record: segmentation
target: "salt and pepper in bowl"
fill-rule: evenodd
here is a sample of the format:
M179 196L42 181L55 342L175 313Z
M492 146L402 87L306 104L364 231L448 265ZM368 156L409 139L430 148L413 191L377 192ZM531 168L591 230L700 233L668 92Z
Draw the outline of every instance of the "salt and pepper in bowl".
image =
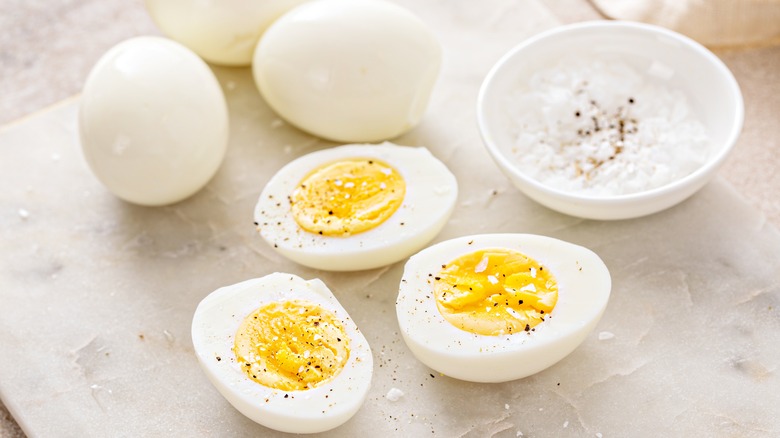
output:
M666 209L688 198L710 180L733 147L741 131L744 113L741 92L731 72L713 53L691 39L660 27L636 23L598 21L559 27L525 41L500 59L484 80L478 99L478 122L484 143L497 165L522 192L543 205L563 213L590 219L611 220L639 217Z

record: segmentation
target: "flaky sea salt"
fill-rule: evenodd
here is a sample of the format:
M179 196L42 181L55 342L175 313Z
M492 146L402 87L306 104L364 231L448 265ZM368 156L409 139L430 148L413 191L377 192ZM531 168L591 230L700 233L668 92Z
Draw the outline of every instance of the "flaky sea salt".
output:
M534 179L554 188L596 196L611 196L638 192L662 186L690 174L704 163L709 153L709 142L704 126L695 117L683 93L669 87L665 81L647 71L645 75L618 59L586 59L573 58L562 60L556 67L536 72L527 83L506 97L505 106L514 139L512 154L519 168Z
M612 333L607 331L603 331L598 334L598 339L601 341L613 339L615 335Z
M386 395L386 397L389 401L393 401L394 402L399 400L404 394L400 389L394 387L390 389Z

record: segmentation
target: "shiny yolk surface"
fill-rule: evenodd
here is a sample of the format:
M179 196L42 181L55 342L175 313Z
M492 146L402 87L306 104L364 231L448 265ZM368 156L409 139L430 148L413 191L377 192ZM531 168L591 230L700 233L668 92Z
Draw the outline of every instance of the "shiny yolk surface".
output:
M255 310L244 319L236 333L234 351L239 365L249 378L261 384L272 388L284 390L303 390L313 388L332 379L342 370L349 357L349 339L340 321L332 312L316 304L302 300L292 300L267 304Z
M442 270L434 276L434 293L438 309L447 321L460 329L474 333L494 336L529 331L549 316L557 301L558 293L557 281L549 270L530 257L510 249L485 249L463 255L443 266Z
M406 188L404 179L397 171L388 165L375 159L352 159L331 163L314 170L301 181L290 198L293 217L300 227L309 232L329 236L347 236L369 230L379 225L393 215L403 202Z

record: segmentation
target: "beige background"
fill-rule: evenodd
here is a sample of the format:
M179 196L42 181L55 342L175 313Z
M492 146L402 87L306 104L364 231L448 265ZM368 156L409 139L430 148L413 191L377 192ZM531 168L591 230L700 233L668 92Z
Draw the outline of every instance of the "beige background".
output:
M90 68L109 47L126 38L137 35L158 33L139 0L124 1L112 0L69 0L57 2L42 0L4 0L0 6L0 82L0 124L11 123L72 95L78 93ZM780 162L780 72L780 47L721 50L716 52L733 71L744 93L746 111L744 131L735 151L720 172L752 204L763 211L772 224L780 226L780 176L774 170ZM564 23L601 18L586 0L553 0L545 2L558 19ZM0 411L0 437L19 437L24 436L3 407Z

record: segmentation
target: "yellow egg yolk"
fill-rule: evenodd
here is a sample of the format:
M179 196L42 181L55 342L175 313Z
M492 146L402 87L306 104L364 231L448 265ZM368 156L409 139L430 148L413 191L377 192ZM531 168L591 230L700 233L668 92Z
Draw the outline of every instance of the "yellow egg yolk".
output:
M556 304L558 293L557 281L549 270L530 257L510 249L485 249L463 255L443 266L441 271L434 278L434 293L438 309L446 320L460 329L477 334L494 336L529 331L548 317Z
M402 203L406 188L404 179L397 171L387 164L375 159L351 159L331 163L316 169L306 176L296 188L290 198L293 217L300 227L309 232L329 236L347 236L369 230L376 227L392 216Z
M280 390L304 390L316 387L334 378L344 367L349 357L349 339L341 323L334 313L316 304L302 300L292 300L267 304L257 309L245 318L236 332L234 350L238 364L249 378L263 385Z

